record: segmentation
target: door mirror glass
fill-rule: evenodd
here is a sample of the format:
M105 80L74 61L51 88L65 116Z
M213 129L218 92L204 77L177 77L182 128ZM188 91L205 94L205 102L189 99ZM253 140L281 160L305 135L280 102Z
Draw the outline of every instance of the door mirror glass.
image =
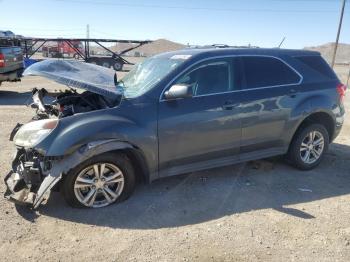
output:
M172 99L183 98L192 97L192 87L188 85L180 84L176 84L172 86L171 86L169 90L164 93L165 98L169 100Z

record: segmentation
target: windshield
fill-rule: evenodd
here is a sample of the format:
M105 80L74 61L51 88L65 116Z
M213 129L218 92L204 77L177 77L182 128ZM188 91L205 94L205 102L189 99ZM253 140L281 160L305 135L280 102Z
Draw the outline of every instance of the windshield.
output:
M124 88L124 97L129 98L137 97L145 93L151 89L164 77L178 66L185 61L182 59L164 58L158 57L153 57L145 60L136 66L120 81L120 85Z

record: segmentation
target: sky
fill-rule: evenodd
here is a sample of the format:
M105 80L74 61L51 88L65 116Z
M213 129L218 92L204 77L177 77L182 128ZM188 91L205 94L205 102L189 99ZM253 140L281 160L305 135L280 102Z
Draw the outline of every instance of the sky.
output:
M13 0L0 0L0 30L10 30L17 34L34 37L86 37L86 24L90 26L90 38L106 38L115 39L154 40L162 38L185 44L198 45L214 44L245 45L249 44L262 47L277 47L283 37L287 37L282 47L287 48L302 48L306 46L313 46L335 41L339 19L342 0L205 0L147 0ZM350 0L348 0L345 12L340 42L350 43Z

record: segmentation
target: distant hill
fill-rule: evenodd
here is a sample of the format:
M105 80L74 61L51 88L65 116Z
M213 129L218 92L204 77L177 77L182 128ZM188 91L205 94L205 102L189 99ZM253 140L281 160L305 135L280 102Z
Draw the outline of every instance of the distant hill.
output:
M329 43L321 45L310 47L306 47L303 49L309 50L316 51L320 52L323 57L330 63L331 61L334 49L335 43ZM336 59L336 63L349 63L350 61L350 44L346 44L340 43L338 46Z
M139 56L150 56L164 52L166 52L178 50L185 48L186 46L182 44L174 42L164 39L159 39L147 44L143 45L127 53L127 55L134 56L134 55ZM137 46L134 44L123 43L119 43L109 48L113 51L117 53L134 46Z

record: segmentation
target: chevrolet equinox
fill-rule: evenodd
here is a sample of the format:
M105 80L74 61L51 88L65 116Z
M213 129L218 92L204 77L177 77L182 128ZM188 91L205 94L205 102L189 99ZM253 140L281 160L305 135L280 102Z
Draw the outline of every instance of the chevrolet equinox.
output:
M16 146L11 171L4 177L7 188L6 196L10 200L37 208L43 200L47 199L51 190L59 189L68 203L75 207L102 207L127 199L133 191L137 180L149 182L160 178L284 154L289 163L302 170L310 170L320 163L329 145L339 133L344 119L343 99L346 90L333 71L317 52L301 50L212 48L214 49L188 49L156 55L135 66L124 78L118 80L113 70L77 61L49 60L39 62L29 67L23 75L42 76L68 86L68 90L51 93L45 89L33 89L33 102L31 106L36 110L35 116L27 124L17 124L10 136Z

